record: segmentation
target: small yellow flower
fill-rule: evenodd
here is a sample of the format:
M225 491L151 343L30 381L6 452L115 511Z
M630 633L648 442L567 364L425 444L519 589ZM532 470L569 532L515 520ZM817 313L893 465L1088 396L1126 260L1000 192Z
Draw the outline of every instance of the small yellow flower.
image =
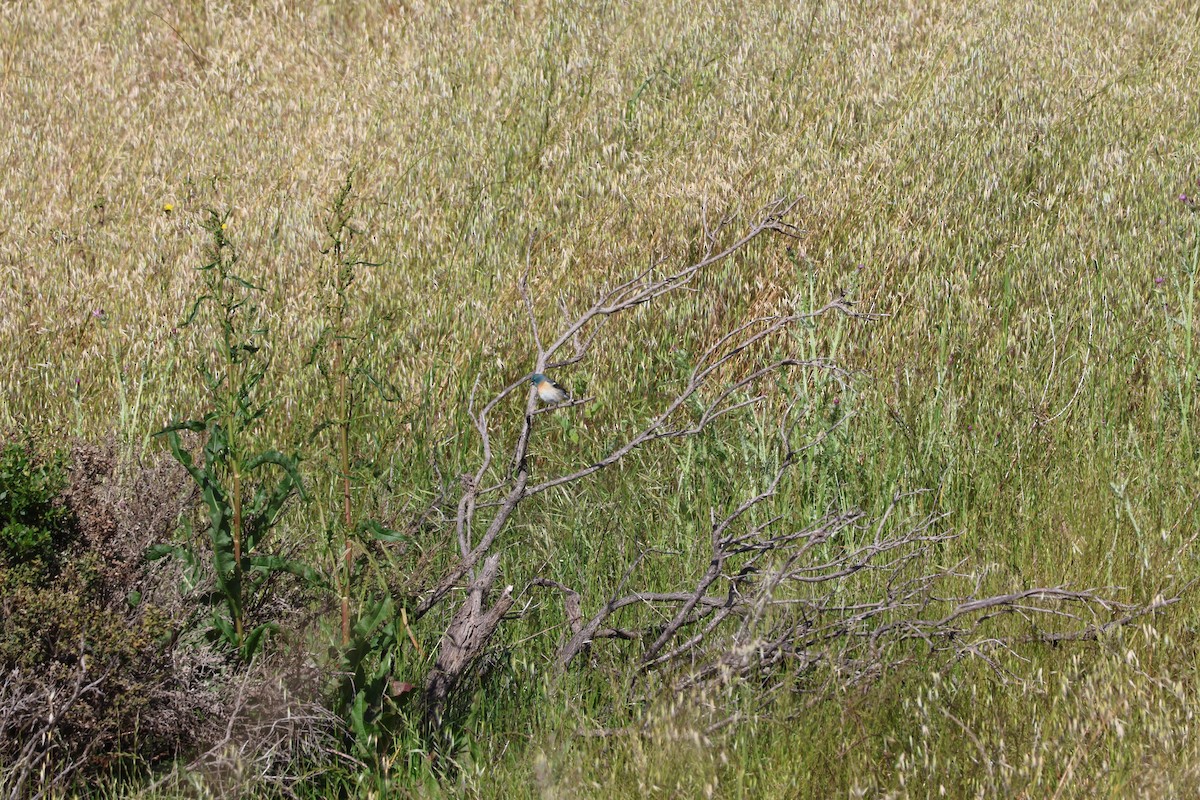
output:
M225 231L227 227L226 223L222 223L221 226L221 230Z
M164 213L170 214L174 209L173 203L166 203L163 207Z

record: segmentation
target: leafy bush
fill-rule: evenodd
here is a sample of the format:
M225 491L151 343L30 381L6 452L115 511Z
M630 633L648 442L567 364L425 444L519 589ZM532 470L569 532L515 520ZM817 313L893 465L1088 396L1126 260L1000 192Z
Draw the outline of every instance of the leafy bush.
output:
M40 460L34 458L30 445L8 442L0 453L0 559L6 572L18 573L23 581L32 582L57 571L60 562L59 555L65 548L71 536L70 514L59 498L67 483L62 457Z

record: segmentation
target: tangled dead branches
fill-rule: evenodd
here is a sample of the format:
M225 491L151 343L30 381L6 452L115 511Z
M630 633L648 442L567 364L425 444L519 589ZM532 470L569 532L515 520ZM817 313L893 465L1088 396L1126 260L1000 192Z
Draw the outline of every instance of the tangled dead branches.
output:
M983 657L1013 641L996 620L1022 617L1041 638L1088 637L1177 601L1178 594L1141 607L1113 602L1102 591L1039 587L997 596L982 595L982 577L963 563L941 564L940 555L954 535L936 514L904 526L893 523L897 507L910 505L920 492L899 493L877 520L857 510L835 510L796 530L769 509L799 457L833 430L799 443L792 407L780 416L777 466L762 491L709 521L709 567L677 591L653 592L630 587L648 552L633 558L617 591L607 598L586 597L551 574L537 577L521 592L500 584L502 549L517 510L549 490L584 481L654 442L694 437L723 417L765 401L768 378L795 371L819 371L843 381L847 374L833 361L782 356L758 362L761 353L780 350L790 329L834 313L869 322L873 318L837 297L815 311L756 318L730 329L695 359L689 377L648 423L595 461L562 474L533 477L527 464L539 445L537 421L544 412L569 413L592 398L575 398L551 408L538 407L535 393L529 390L523 419L510 450L499 456L492 418L508 397L528 385L524 376L479 405L473 391L470 412L483 454L474 472L462 477L454 518L459 560L421 599L414 616L419 618L467 590L442 637L438 657L424 687L428 721L436 727L449 695L482 653L518 597L538 588L559 592L571 635L559 647L559 664L568 668L600 640L635 642L638 671L673 675L678 688L737 677L778 678L781 687L823 665L825 676L841 685L865 681L913 655L913 642L956 658ZM525 276L520 285L537 354L531 374L577 364L587 358L597 333L607 320L693 286L699 275L766 234L799 235L785 219L795 205L779 203L762 210L747 232L723 247L717 246L728 220L705 232L706 249L696 263L663 276L654 267L601 294L592 305L572 317L564 305L562 329L547 342Z

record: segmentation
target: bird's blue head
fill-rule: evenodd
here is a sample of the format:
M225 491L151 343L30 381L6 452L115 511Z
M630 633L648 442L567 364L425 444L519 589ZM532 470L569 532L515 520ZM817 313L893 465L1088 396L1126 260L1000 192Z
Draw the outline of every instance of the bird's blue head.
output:
M543 382L548 380L544 374L540 373L534 373L530 378L530 382L535 386Z

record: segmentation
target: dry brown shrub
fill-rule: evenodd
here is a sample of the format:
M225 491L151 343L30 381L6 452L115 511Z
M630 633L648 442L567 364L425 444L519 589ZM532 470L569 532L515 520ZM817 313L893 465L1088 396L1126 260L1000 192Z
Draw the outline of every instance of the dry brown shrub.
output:
M71 449L71 482L64 499L77 520L81 547L99 558L98 577L106 590L105 603L124 603L127 595L112 596L123 588L126 593L135 586L142 590L153 589L167 577L145 560L144 555L149 547L169 539L192 498L194 489L184 469L172 459L160 457L141 463L119 457L116 443L111 439L101 445L78 442ZM176 593L175 581L169 579L166 594ZM146 581L149 573L154 573L159 580Z
M70 481L61 498L73 515L74 537L62 571L36 582L0 569L0 670L5 678L0 697L0 761L5 768L4 792L11 797L34 795L106 774L126 772L187 755L219 735L217 722L226 710L217 693L225 674L223 659L204 644L179 638L190 611L171 566L148 565L143 556L147 547L170 536L191 495L182 469L163 458L144 464L120 457L112 441L100 446L76 444L70 453Z
M243 797L258 791L294 796L293 787L313 778L308 769L296 769L297 764L327 770L348 764L363 767L341 751L343 722L322 703L326 677L319 664L310 657L308 648L298 641L264 654L246 669L230 677L223 690L220 723L185 768L162 777L159 785L200 784L207 797Z

